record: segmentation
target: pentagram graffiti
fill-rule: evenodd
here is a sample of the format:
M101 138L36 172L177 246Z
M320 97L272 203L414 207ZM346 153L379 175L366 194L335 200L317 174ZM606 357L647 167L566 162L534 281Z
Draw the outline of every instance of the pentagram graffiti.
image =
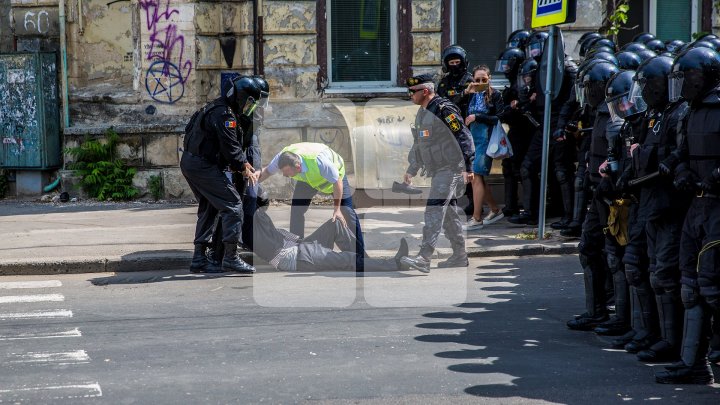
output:
M151 65L147 71L145 83L148 94L155 100L162 103L172 104L183 97L184 91L184 86L182 74L176 66L170 62L166 61L156 61Z

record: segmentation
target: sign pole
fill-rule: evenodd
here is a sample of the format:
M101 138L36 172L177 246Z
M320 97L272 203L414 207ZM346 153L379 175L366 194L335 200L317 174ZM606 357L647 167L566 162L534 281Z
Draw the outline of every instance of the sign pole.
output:
M540 199L539 204L538 229L538 240L542 240L545 232L546 203L547 185L549 144L551 127L551 105L553 97L552 90L555 77L555 46L558 29L554 24L550 28L547 49L543 51L548 53L546 84L544 88L545 99L543 127L543 144L541 170Z

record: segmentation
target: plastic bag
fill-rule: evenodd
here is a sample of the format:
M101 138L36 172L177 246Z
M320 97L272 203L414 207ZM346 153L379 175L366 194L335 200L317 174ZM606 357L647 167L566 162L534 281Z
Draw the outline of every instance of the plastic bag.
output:
M487 148L486 155L494 159L504 159L513 156L513 150L502 124L498 122L494 127Z

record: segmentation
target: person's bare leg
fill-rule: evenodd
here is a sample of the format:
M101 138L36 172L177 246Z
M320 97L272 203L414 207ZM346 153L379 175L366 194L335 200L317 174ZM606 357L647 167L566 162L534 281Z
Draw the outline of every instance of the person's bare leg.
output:
M491 190L489 186L485 180L483 176L478 176L474 176L479 178L482 183L482 185L484 196L484 202L490 207L491 211L496 213L500 210L494 198Z
M482 176L475 174L472 181L473 196L474 208L473 213L473 217L477 222L482 222L482 212L483 202L485 198L485 193L484 184Z

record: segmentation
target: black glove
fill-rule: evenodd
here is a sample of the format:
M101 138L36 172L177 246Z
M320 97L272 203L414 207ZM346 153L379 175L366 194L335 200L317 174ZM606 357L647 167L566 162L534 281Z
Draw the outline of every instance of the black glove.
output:
M559 140L557 139L565 136L565 134L563 129L556 129L553 133L552 137L554 138L552 139Z
M666 176L671 174L675 169L678 163L678 159L675 155L671 155L659 163L658 170L660 174Z
M701 189L706 192L711 192L715 190L720 180L720 168L716 168L707 176L701 181L700 186Z
M629 187L629 182L632 178L632 173L629 171L624 171L619 177L615 185L617 191L621 193L626 191Z
M678 174L677 175L673 183L674 187L678 190L682 192L696 192L696 184L699 179L691 171L685 171Z
M616 196L616 192L613 185L612 180L608 177L603 177L597 187L596 192L596 198L601 199L613 200Z

